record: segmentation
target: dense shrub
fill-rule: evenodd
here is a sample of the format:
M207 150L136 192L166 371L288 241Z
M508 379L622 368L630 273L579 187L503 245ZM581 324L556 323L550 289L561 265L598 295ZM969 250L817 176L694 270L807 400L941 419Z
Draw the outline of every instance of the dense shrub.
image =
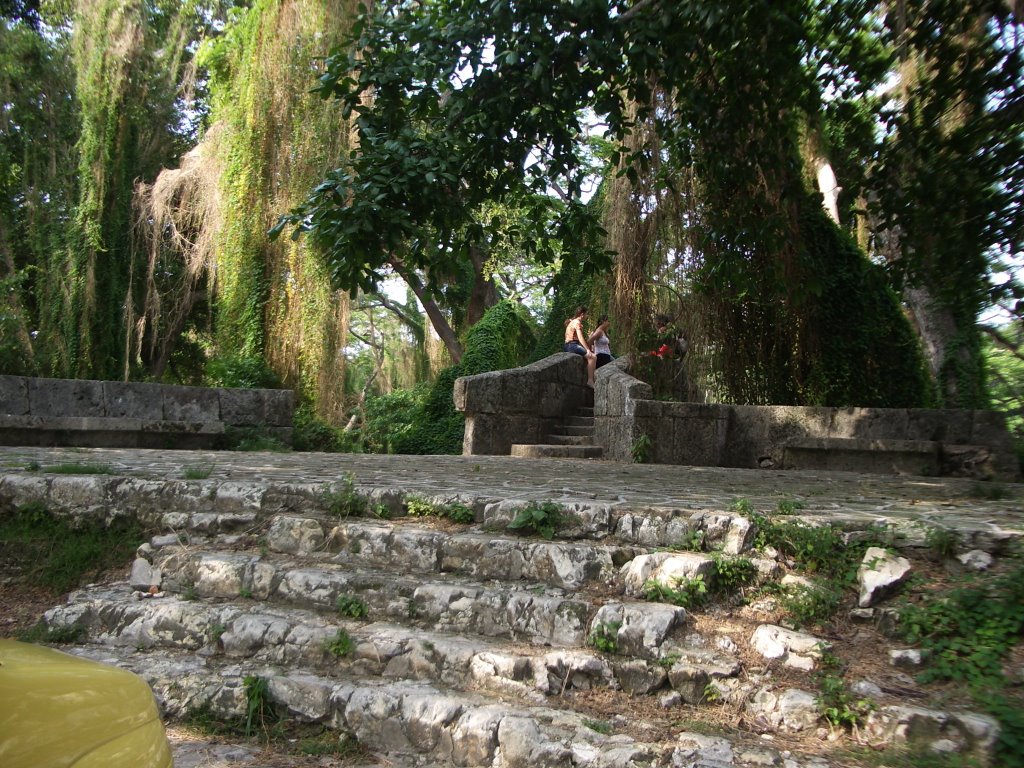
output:
M466 335L464 355L460 364L443 370L432 384L422 384L410 390L402 390L368 399L365 410L365 420L360 432L359 442L366 451L408 454L456 454L461 452L465 418L454 408L453 393L454 382L458 377L515 367L523 363L534 346L534 337L524 310L515 302L503 301L488 310L480 322L473 326Z

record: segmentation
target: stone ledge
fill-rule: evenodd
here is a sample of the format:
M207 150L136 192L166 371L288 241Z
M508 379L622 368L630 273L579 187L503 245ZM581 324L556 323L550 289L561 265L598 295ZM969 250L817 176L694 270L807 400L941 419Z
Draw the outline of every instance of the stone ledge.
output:
M942 445L937 441L859 438L792 438L783 445L783 469L813 469L835 471L875 472L934 476L940 474Z
M86 431L109 432L144 432L218 435L225 431L225 423L218 421L187 421L153 420L125 417L75 417L71 416L57 417L0 414L0 430Z

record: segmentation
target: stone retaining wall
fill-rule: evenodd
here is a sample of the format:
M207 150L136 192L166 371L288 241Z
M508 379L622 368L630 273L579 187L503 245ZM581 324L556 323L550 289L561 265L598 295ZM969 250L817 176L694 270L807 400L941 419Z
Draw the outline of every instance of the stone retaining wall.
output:
M628 375L628 360L623 358L599 371L595 396L595 440L611 460L632 461L632 449L640 440L649 444L648 460L652 463L749 468L804 468L915 474L970 474L980 478L1017 479L1019 472L1013 446L1002 415L994 411L938 409L905 409L730 405L653 401L650 386ZM814 455L821 457L820 462L808 458Z
M509 455L513 444L536 444L569 414L574 413L579 407L590 404L591 390L586 385L586 366L582 357L568 353L559 353L527 366L508 370L490 372L456 379L454 390L455 407L466 415L463 455Z
M256 428L285 442L290 442L293 423L294 393L289 390L215 388L191 387L152 383L38 378L0 375L0 443L11 445L71 445L95 447L139 447L194 448L210 446L226 428Z
M964 475L1013 481L1019 477L1018 463L1002 415L991 411L733 405L654 401L651 386L629 375L629 358L619 358L597 372L594 400L594 439L609 460L631 462L636 447L646 444L646 459L649 463L747 468L806 468L922 475ZM456 406L468 415L463 454L508 454L512 443L540 443L553 425L571 415L582 401L585 370L582 357L559 353L527 367L458 379L455 388Z

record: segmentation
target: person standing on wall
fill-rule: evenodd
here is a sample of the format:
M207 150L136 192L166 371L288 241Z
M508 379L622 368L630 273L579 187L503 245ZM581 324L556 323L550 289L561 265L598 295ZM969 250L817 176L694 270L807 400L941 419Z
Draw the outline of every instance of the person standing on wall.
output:
M607 332L610 324L607 315L601 315L598 320L598 325L588 339L596 357L596 368L600 368L613 360L610 348L610 342Z
M594 376L596 368L596 356L591 348L583 329L582 324L587 312L586 307L581 305L577 307L572 317L565 321L565 330L563 350L567 352L585 357L587 365L588 377L587 385L592 388L594 384Z

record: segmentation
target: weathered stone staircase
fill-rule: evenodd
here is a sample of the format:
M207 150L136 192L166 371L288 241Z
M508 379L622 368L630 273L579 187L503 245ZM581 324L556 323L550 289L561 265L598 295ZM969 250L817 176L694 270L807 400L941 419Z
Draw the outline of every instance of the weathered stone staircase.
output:
M552 541L513 532L522 504L441 497L423 500L438 506L460 501L473 508L473 524L409 515L409 500L393 492L368 492L368 505L379 517L338 516L338 496L351 500L353 489L309 483L266 488L227 481L153 481L83 478L85 488L7 481L2 490L12 504L41 498L66 513L111 514L99 500L135 487L133 513L165 530L141 547L130 580L85 588L44 616L50 629L78 627L86 639L76 652L132 668L150 682L170 719L204 707L224 715L245 715L247 677L266 680L270 698L294 717L325 724L406 765L520 768L661 766L715 768L763 765L809 768L843 765L817 753L829 736L819 717L811 675L827 641L779 627L771 604L719 605L692 614L679 606L642 599L650 578L670 586L678 578L716 579L715 559L706 554L667 550L697 536L725 553L750 556L761 583L781 579L787 566L780 558L751 550L753 526L743 515L662 509L612 510L606 505L575 506ZM862 733L872 744L958 750L984 760L994 741L995 723L981 715L904 706L883 696ZM756 724L709 737L680 726L696 709L716 709L722 722Z
M584 459L601 458L603 454L602 448L594 443L594 418L593 397L592 393L587 405L580 407L562 423L554 426L552 433L546 436L543 443L535 444L511 444L511 456L530 458L565 458Z

